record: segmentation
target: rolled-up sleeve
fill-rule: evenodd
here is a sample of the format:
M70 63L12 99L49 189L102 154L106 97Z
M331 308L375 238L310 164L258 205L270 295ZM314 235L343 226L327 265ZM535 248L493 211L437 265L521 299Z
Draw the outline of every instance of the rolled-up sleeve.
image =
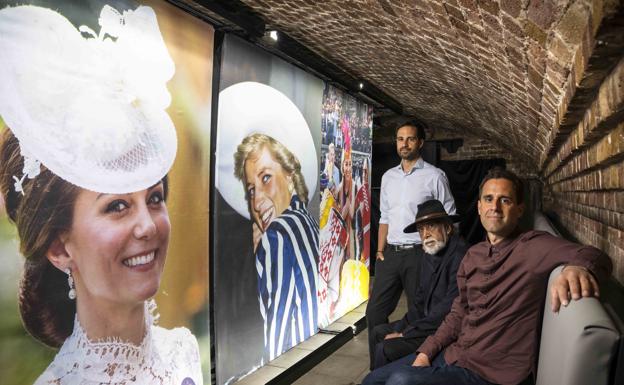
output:
M380 215L379 224L389 224L389 212L390 208L387 195L388 194L387 187L387 173L382 178L381 184L380 197Z

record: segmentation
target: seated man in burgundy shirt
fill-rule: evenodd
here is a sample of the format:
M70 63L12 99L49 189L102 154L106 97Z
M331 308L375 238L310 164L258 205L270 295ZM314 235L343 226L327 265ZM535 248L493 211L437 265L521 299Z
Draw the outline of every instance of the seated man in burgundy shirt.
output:
M558 311L561 303L566 307L570 298L575 299L599 295L598 279L604 279L611 273L612 265L610 259L596 248L576 244L540 231L519 232L518 222L523 213L522 183L513 173L496 167L488 173L481 184L478 210L482 224L487 232L487 240L469 249L459 268L457 276L459 295L454 301L451 310L434 335L428 337L415 353L373 371L364 380L363 385L383 384L394 385L468 384L483 385L499 384L514 385L531 382L537 347L537 333L541 320L541 313L550 273L557 265L567 264L555 282L550 293L552 311Z

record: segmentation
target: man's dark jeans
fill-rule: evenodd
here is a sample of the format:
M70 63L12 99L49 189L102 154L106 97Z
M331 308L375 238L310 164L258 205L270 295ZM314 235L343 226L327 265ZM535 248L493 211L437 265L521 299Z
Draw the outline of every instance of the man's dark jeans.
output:
M362 385L383 385L387 384L400 385L495 385L483 379L475 373L469 370L453 365L448 365L445 361L443 352L439 353L429 367L412 367L411 364L415 361L416 354L414 353L400 359L373 371L363 380Z

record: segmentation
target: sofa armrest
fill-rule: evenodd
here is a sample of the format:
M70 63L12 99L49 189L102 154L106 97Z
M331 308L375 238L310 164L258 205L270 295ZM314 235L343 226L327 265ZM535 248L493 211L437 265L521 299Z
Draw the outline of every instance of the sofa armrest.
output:
M616 352L617 343L620 337L616 327L598 299L594 298L586 298L576 301L572 300L567 307L562 307L558 313L553 313L550 309L550 296L546 295L539 353L536 385L608 385L610 364ZM548 289L562 270L561 265L550 274Z

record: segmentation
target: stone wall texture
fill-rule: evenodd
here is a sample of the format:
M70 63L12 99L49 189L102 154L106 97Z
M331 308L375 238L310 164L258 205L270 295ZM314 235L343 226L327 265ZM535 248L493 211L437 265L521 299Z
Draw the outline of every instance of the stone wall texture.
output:
M624 59L616 67L601 84L593 102L585 111L583 118L569 134L554 156L547 160L543 173L547 189L544 198L545 207L556 213L567 231L581 242L593 245L603 250L612 258L615 267L614 276L624 284L624 121L622 117L624 110Z
M492 141L518 156L531 159L536 166L541 163L557 138L561 117L562 100L574 93L574 81L585 65L582 61L594 44L593 39L603 18L614 12L619 5L619 1L513 0L394 0L338 0L320 1L298 0L243 0L246 4L265 18L268 27L284 31L329 61L349 71L353 76L365 79L401 102L409 114L421 118L431 126L473 133Z
M455 153L450 153L444 148L440 148L440 159L443 160L455 161L481 159L487 159L500 158L505 159L506 164L506 168L525 178L536 178L537 176L534 171L534 168L511 154L503 148L494 144L487 140L472 136L463 135L463 144Z

